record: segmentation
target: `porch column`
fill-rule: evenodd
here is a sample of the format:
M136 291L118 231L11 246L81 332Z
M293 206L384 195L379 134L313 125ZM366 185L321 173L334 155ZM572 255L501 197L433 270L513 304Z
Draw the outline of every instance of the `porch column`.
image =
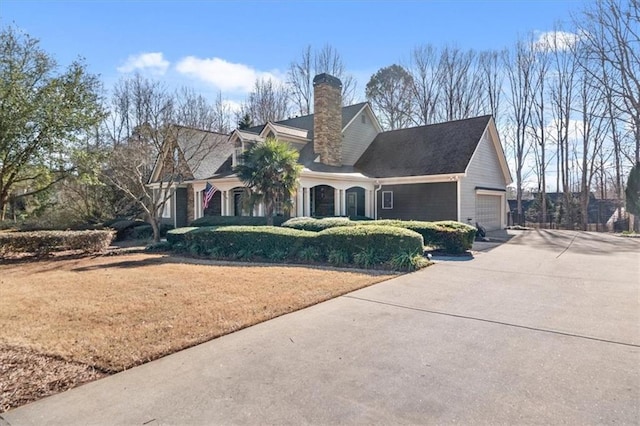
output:
M311 216L311 211L310 192L311 188L303 188L304 207L303 216Z
M257 216L265 216L265 210L264 203L262 202L257 205Z
M296 213L295 215L299 217L304 216L304 201L303 186L299 185L296 192L296 204L295 209Z
M341 196L342 190L336 189L334 189L334 215L336 216L340 216L341 214L341 208L342 198Z
M227 216L227 202L226 204L227 196L227 191L222 191L221 194L221 216Z
M366 217L372 217L371 207L372 201L371 202L372 195L372 191L368 190L364 190L364 213Z
M201 191L196 190L194 186L193 192L194 190L194 220L199 218L203 216L201 211L202 207L201 195Z
M340 190L340 215L342 216L346 216L346 190Z

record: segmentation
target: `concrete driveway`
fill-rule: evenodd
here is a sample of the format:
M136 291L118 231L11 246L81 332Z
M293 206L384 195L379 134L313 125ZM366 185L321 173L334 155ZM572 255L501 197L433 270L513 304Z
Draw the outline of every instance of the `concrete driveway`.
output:
M638 424L640 420L640 240L592 233L561 231L523 231L502 246L488 246L473 259L444 261L417 273L406 275L250 328L3 414L12 426L35 424L122 424L145 425L176 424L453 424Z

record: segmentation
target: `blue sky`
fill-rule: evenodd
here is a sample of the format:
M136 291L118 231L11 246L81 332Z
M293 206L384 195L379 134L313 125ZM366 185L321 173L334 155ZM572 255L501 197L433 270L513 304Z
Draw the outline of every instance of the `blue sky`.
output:
M556 23L571 23L571 14L577 14L585 4L580 0L491 1L210 1L58 1L0 0L0 26L13 24L41 41L41 46L64 66L79 56L85 58L91 72L100 74L107 89L123 76L136 71L166 82L170 86L190 86L209 97L221 90L225 98L238 101L243 99L256 77L267 76L284 79L290 62L298 58L306 45L319 48L328 43L339 51L350 73L356 76L361 94L370 76L379 68L406 60L413 46L429 43L438 46L449 44L478 50L499 49L511 46L519 36L531 32L543 33L553 30Z

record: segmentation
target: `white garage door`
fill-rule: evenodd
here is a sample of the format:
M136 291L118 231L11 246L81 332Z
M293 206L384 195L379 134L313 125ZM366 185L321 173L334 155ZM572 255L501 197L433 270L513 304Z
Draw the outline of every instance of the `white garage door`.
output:
M476 195L476 221L487 230L494 230L501 229L502 226L501 221L501 196L487 195Z

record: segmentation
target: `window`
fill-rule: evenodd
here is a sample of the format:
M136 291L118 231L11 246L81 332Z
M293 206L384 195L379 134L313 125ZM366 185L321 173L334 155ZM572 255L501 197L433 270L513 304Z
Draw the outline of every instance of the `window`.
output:
M176 147L173 152L173 163L174 167L177 167L179 163L179 149Z
M393 209L393 192L391 191L382 191L382 209Z
M171 203L172 197L169 197L165 202L163 208L162 215L160 215L164 218L171 218Z
M363 113L361 116L361 120L362 124L366 124L366 115Z
M234 143L233 165L234 166L236 166L242 163L242 159L241 156L243 152L243 146L242 141L238 140Z

